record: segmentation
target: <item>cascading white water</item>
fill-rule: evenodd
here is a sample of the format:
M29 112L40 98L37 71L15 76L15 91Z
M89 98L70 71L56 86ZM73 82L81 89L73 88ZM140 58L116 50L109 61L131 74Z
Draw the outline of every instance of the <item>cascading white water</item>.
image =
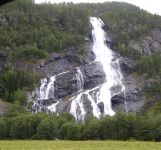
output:
M41 100L45 100L49 99L49 90L53 87L54 89L55 76L51 76L53 77L50 77L49 81L47 84L47 79L45 78L41 79L41 83L40 88L36 88L36 100L34 101L33 102L32 110L35 110L36 114L37 112L41 112L41 110L43 107ZM52 94L52 98L54 98L54 91Z
M41 80L41 84L40 89L39 93L40 91L39 96L39 100L41 100L45 99L46 95L45 97L46 89L47 80L48 79L44 78L42 79Z
M77 91L79 92L83 90L84 83L83 80L83 76L79 68L80 67L75 68L77 69L76 80L77 78Z
M94 61L99 61L102 63L106 76L107 83L103 84L100 91L99 102L103 102L104 104L104 112L105 114L114 115L114 111L111 108L111 93L110 88L119 84L121 84L122 88L121 92L123 89L124 91L124 87L121 82L121 73L119 69L117 69L113 68L112 65L113 55L114 55L112 51L106 46L105 42L106 38L106 34L102 28L102 27L104 24L101 20L94 17L91 17L90 20L91 23L93 28L92 31L93 40L94 40L93 50L96 56L96 60ZM119 66L117 67L119 68Z
M104 105L104 114L114 115L115 114L113 110L111 108L111 97L122 92L124 92L125 88L121 81L123 77L121 73L119 62L119 59L114 58L114 54L112 50L109 49L105 43L106 39L106 34L102 28L104 24L101 20L91 16L90 21L93 27L92 31L93 41L93 50L96 57L95 61L99 61L102 63L104 71L106 75L106 79L108 81L102 85L86 91L83 91L84 85L83 77L82 73L80 69L82 67L76 67L76 73L73 77L73 80L76 80L76 86L73 86L73 92L75 92L69 100L71 101L71 106L70 113L72 113L75 117L77 121L84 121L84 118L87 113L85 110L84 105L86 102L88 100L93 109L93 116L99 117L101 114L100 109L97 104L101 103L101 101ZM42 79L40 88L35 89L38 96L37 101L34 101L34 103L33 107L38 108L38 112L42 109L38 107L43 107L40 101L38 104L38 101L50 99L49 94L50 96L49 91L53 91L52 98L54 98L54 90L56 89L49 90L54 87L55 77L66 73L70 71L69 69L69 71L60 73L60 74L50 77L50 79L48 83L46 78ZM49 112L56 113L56 107L60 100L58 101L47 108L47 109L51 111ZM87 100L83 98L83 94L87 96ZM125 108L127 112L126 105L126 100L125 102ZM127 96L124 93L125 97Z
M49 83L47 83L47 79L45 78L41 79L41 83L40 90L39 89L35 89L39 92L39 100L46 100L50 97L48 97L49 95L49 91L52 85L53 83L54 85L55 80L55 76L52 76L51 78L50 76ZM54 94L53 92L53 96L54 98Z

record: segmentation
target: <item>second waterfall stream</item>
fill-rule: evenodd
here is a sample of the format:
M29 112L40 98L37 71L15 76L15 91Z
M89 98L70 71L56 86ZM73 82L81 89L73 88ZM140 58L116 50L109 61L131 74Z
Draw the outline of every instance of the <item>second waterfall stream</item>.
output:
M84 88L84 84L83 77L81 70L81 66L76 68L76 73L74 77L73 75L73 80L75 77L75 82L77 83L77 87L75 87L76 91L74 92L73 93L68 101L70 101L70 113L74 115L77 121L84 121L84 119L85 115L89 113L93 116L99 117L103 111L107 116L107 114L113 116L115 113L112 109L111 102L111 97L121 92L124 92L125 88L121 81L123 77L120 69L119 60L121 58L118 54L114 53L110 48L109 49L106 43L108 37L107 35L102 28L104 25L103 21L100 19L95 17L91 17L90 19L90 23L92 27L93 47L93 51L95 55L95 61L92 63L97 62L101 62L102 66L106 76L106 82L92 89L85 90ZM56 79L56 76L59 76L60 74L54 76L50 77L49 81L48 83L46 78L45 78L41 80L41 85L40 87L36 89L36 93L37 101L35 99L33 107L37 111L36 107L38 107L40 111L41 109L41 100L46 100L51 98L51 94L49 98L49 91L55 91L52 93L57 93L56 92L54 88L54 83ZM61 107L65 102L64 102L59 99L54 103L50 106L46 107L50 112L55 113L57 112L57 105L61 105L59 104L62 103ZM90 104L91 111L87 108L87 103ZM53 94L52 98L54 99L54 94ZM61 73L61 74L65 74L66 72ZM101 108L100 106L101 103Z

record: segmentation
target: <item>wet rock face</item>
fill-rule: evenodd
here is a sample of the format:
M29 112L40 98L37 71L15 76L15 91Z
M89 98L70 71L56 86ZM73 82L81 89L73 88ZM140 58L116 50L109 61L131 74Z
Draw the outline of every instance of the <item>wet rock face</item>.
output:
M55 94L56 92L55 98L61 98L66 96L69 95L76 93L79 89L78 90L78 85L76 85L80 83L77 83L76 73L77 75L76 69L73 70L68 72L64 74L57 76L56 75L55 88L55 92L56 90Z
M102 84L106 82L106 76L104 71L103 68L102 64L99 62L95 62L89 65L84 66L80 68L83 75L84 83L84 89L87 90L85 89L90 89Z
M80 74L78 78L78 72L76 68L70 71L67 71L67 72L56 76L56 79L54 83L51 87L49 93L49 98L52 99L57 99L62 98L66 96L71 95L83 89L85 90L93 88L102 84L106 82L106 76L101 63L99 62L94 62L90 64L80 67L80 69L82 76L82 81L81 78L80 80L81 76ZM38 85L38 89L41 85L41 84L40 82Z
M133 94L129 92L130 93L121 93L118 95L114 95L116 96L112 97L111 102L112 100L112 108L116 113L119 107L122 107L124 112L128 113L132 113L131 112L137 113L144 104L147 101L143 100L140 99L140 95L136 94ZM126 100L125 98L126 96Z
M91 103L89 99L88 100L88 95L84 94L82 96L83 106L86 113L87 114L91 114L89 115L93 116L93 106L92 108Z
M119 60L121 70L123 77L122 82L125 87L125 90L122 92L116 95L112 96L111 100L112 106L112 108L116 113L119 107L122 107L124 112L128 113L133 112L137 113L139 110L143 105L146 101L146 99L141 99L142 95L143 97L144 91L147 87L149 83L144 81L145 80L140 81L141 85L138 87L136 87L137 83L136 81L138 80L138 76L134 75L131 75L132 72L136 71L136 67L135 62L134 62L128 58L123 58Z
M60 113L70 112L71 108L71 101L69 100L70 101L61 102L63 103L58 103L56 107L57 112Z
M116 113L119 107L122 107L124 112L128 113L135 112L133 113L138 113L146 101L147 101L145 96L144 98L144 92L147 87L152 83L150 82L155 82L151 80L145 81L144 79L144 75L143 77L139 77L135 75L131 75L127 76L122 79L122 83L123 83L125 87L125 91L118 94L119 95L114 95L111 99L112 104L112 108ZM139 86L137 85L139 82Z
M105 112L104 111L104 104L105 103L101 102L97 104L99 108L101 113Z

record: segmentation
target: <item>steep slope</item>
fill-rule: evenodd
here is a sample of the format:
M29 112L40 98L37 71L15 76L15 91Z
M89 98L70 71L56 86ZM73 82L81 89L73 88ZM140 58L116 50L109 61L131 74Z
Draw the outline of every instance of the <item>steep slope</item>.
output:
M54 104L50 108L50 112L55 113L71 111L78 120L83 120L83 115L90 114L98 117L100 113L105 112L105 106L102 102L98 102L98 97L100 89L98 86L107 82L107 74L101 62L96 62L97 56L94 50L95 40L92 34L93 27L89 22L90 15L97 16L101 18L105 24L101 28L107 33L106 37L103 41L107 47L111 49L114 56L112 56L113 69L119 74L119 84L110 88L112 97L111 102L113 111L117 112L118 108L122 107L124 112L128 113L133 112L137 113L141 111L150 109L151 105L145 108L144 104L150 100L154 100L155 96L161 90L154 90L156 86L160 88L159 74L160 76L160 57L161 39L161 17L157 15L153 15L133 5L126 3L111 2L96 4L78 4L68 3L52 4L48 3L40 4L36 4L31 0L18 0L10 4L4 6L0 8L0 70L1 74L0 79L0 97L11 102L19 100L15 98L14 94L19 90L28 92L28 109L34 112L49 108L49 105ZM150 95L147 96L146 89L149 91ZM124 90L120 92L122 85ZM78 103L72 103L73 100ZM33 107L30 106L33 101ZM82 106L84 104L84 111Z

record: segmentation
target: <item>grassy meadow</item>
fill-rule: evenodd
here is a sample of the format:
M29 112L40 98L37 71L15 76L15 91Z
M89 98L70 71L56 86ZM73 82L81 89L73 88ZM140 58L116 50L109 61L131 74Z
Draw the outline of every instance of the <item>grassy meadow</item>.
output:
M138 142L140 141L133 142L115 141L39 141L35 140L29 141L18 140L12 141L7 141L1 140L0 143L0 150L41 150L104 150L102 149L107 150L160 150L161 148L161 142Z

